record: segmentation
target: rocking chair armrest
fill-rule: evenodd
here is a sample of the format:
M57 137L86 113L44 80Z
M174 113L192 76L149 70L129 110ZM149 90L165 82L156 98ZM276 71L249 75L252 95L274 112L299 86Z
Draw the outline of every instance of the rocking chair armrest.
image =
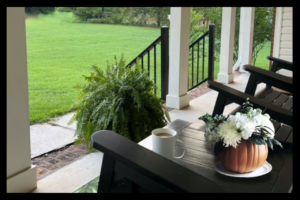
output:
M254 95L257 84L262 83L260 82L266 83L267 86L270 87L272 86L288 92L292 94L293 94L293 77L289 77L263 69L257 67L252 65L243 65L243 69L251 73L246 87L245 93L252 95Z
M91 138L91 143L94 148L104 153L104 157L114 161L111 163L117 163L122 166L122 174L125 174L127 178L143 188L152 192L191 192L195 193L202 192L224 192L224 190L218 185L212 181L193 171L146 148L112 131L107 130L103 130L94 133ZM112 168L114 170L118 169L115 164ZM102 169L107 167L103 162Z
M213 112L213 115L218 114L223 114L224 109L225 105L225 102L228 101L239 104L241 107L244 102L245 102L248 97L251 104L252 103L254 108L259 108L262 110L266 109L266 111L265 112L269 114L273 120L292 126L293 126L293 113L287 110L282 108L266 102L254 96L244 93L232 88L220 83L216 82L217 81L208 80L208 87L218 92L219 92L215 108Z
M275 72L281 69L285 69L288 70L293 71L293 63L289 61L284 60L270 56L267 56L267 59L273 62L272 64L272 68L271 71Z

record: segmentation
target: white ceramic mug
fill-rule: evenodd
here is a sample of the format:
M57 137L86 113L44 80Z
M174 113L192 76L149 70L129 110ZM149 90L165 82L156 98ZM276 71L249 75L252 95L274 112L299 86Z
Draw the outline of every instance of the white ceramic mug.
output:
M177 131L167 128L157 128L159 129L154 129L152 132L152 141L153 151L167 158L172 160L175 159L179 159L183 157L185 153L186 148L184 144L181 140L177 139ZM183 152L181 156L175 156L174 153L175 143L177 142L181 144L183 148Z

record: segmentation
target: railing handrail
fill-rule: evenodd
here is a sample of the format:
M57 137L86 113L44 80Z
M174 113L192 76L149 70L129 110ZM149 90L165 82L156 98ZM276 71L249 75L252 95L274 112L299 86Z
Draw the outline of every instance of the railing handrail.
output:
M130 68L131 67L135 64L136 64L137 58L140 58L141 60L142 69L144 69L144 61L143 63L144 57L148 56L148 67L149 77L150 75L150 52L153 48L154 50L154 64L153 68L154 72L154 83L157 84L156 80L157 76L156 69L157 71L156 64L156 48L160 43L161 49L161 60L160 58L161 64L160 69L161 73L160 76L161 74L160 80L161 78L160 89L161 97L159 97L163 100L166 100L166 96L168 92L168 83L169 63L169 27L165 26L161 26L161 35L144 50L135 58L128 64L125 66ZM156 93L156 88L154 91L155 95Z
M191 44L189 45L189 49L190 48L196 45L200 40L205 39L203 38L209 34L209 31L208 31L201 36L195 41Z
M199 65L197 62L197 77L196 84L194 84L194 55L192 52L192 87L189 88L189 85L188 87L188 91L190 91L202 84L208 80L214 80L214 46L215 40L214 42L215 32L215 26L214 24L210 24L209 26L209 30L201 36L195 41L190 45L189 44L189 49L192 49L192 51L194 50L194 46L198 45L198 48L201 41L201 40L205 41L205 37L208 36L209 40L208 49L208 77L206 78L203 77L203 80L199 82L198 79L198 73ZM202 74L204 73L204 60L203 59L203 61L202 68L203 69ZM198 53L198 55L197 59L199 59L199 49L197 49ZM204 59L204 49L202 51L203 55L203 58Z
M202 84L208 80L214 80L214 49L215 25L210 23L209 27L209 31L206 32L190 45L189 44L189 49L192 49L194 52L194 46L197 45L199 46L201 40L203 40L202 61L202 81L199 82L199 57L200 59L199 50L201 48L198 48L197 67L197 77L196 84L194 84L194 54L192 54L192 86L190 89L188 85L188 91L192 90ZM169 65L169 34L168 27L162 25L161 30L161 35L128 64L127 63L127 67L131 67L136 64L137 58L142 58L142 68L143 66L143 59L145 55L148 55L148 71L149 69L149 58L150 52L153 48L156 55L156 47L160 42L161 44L161 99L166 101L166 96L168 93L168 87ZM208 77L204 79L204 68L205 48L205 39L208 35L209 40L208 49ZM155 70L154 74L156 74L156 64L154 64L154 70ZM154 81L156 84L156 75L154 77ZM156 95L156 89L155 92Z
M214 24L210 24L209 27L209 65L208 63L209 69L209 78L210 80L214 80L214 65L215 49L215 26Z
M161 42L161 36L160 36L146 48L135 58L126 66L128 67L132 67L132 65L136 64L136 60L138 57L142 57L143 56L149 51L155 47L153 46L155 46Z

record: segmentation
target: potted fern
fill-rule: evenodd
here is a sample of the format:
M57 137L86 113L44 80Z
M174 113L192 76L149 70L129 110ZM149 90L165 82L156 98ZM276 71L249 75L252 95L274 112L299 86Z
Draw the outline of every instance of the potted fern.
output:
M162 127L166 125L171 121L163 100L159 99L153 92L156 86L150 79L147 71L142 70L139 58L134 68L127 68L125 64L123 53L118 63L116 56L114 64L107 63L106 71L95 65L92 66L92 73L88 76L84 76L86 82L85 85L80 85L74 86L81 91L78 100L72 105L78 109L68 124L77 121L75 136L75 144L84 143L91 150L93 149L90 144L90 139L93 133L100 130L111 130L135 142L138 142L150 135L153 129Z

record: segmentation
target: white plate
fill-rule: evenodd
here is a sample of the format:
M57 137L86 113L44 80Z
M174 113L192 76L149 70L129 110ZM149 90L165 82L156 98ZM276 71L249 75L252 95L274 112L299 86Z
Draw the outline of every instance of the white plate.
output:
M221 163L222 162L218 162L216 166L215 167L216 171L220 173L225 175L234 177L249 178L254 177L261 176L268 173L272 170L272 166L266 161L261 167L252 172L246 173L238 173L232 172L226 169L225 168Z

